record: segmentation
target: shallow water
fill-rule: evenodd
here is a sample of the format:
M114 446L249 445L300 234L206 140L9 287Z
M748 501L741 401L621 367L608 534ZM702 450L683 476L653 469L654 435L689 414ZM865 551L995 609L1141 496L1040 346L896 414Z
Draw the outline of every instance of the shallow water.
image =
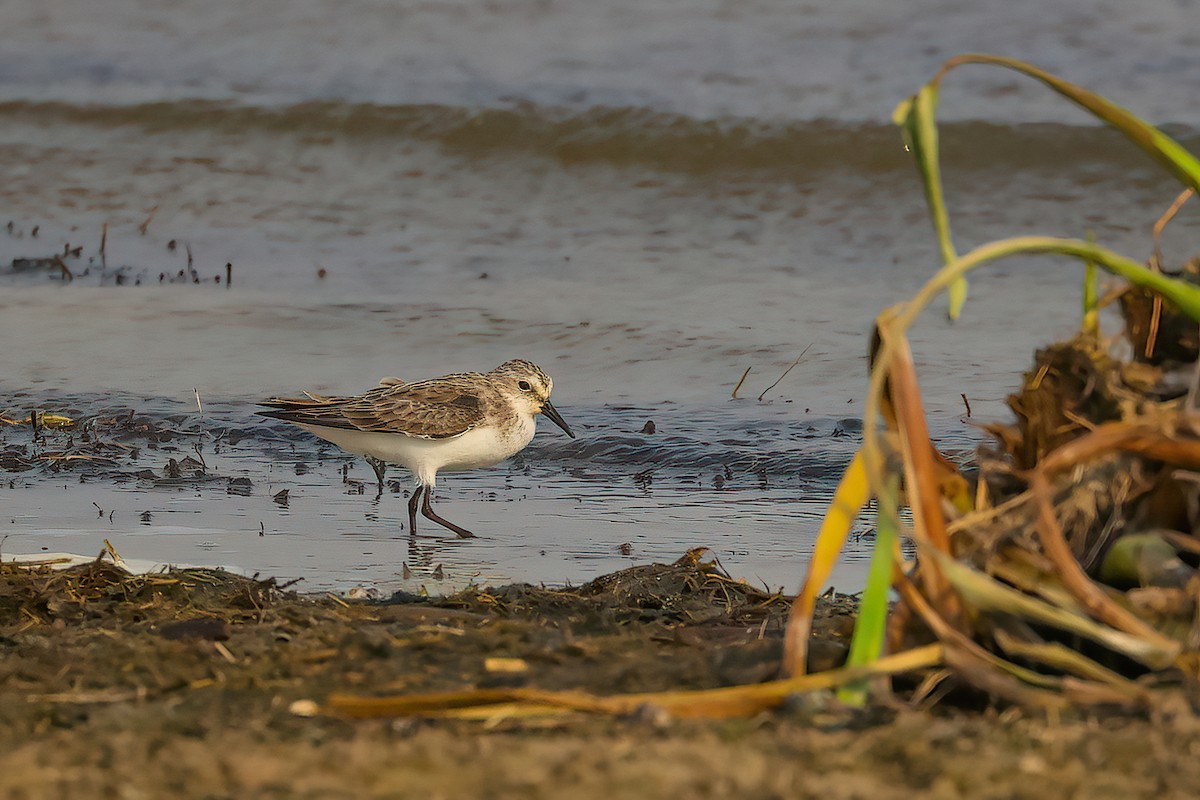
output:
M491 6L261 3L240 11L107 0L98 4L9 2L0 9L0 225L0 357L0 410L71 407L87 415L117 403L157 414L191 413L199 390L207 425L264 431L210 458L217 473L250 477L256 488L245 498L217 486L167 491L27 474L0 495L11 533L3 549L97 551L107 536L125 557L231 566L338 590L359 583L387 588L463 580L576 582L634 561L672 559L689 546L709 545L734 574L792 587L802 571L823 506L858 437L867 337L874 314L920 287L938 260L914 170L887 120L891 107L954 51L983 48L1029 58L1112 95L1195 143L1195 111L1185 102L1196 63L1182 5L1164 2L1095 14L1083 3L1030 11L858 2L824 6L542 3ZM343 460L308 443L250 421L253 400L278 393L362 391L386 374L412 379L493 366L512 356L537 360L555 379L555 403L582 436L572 443L550 428L512 465L449 478L439 494L443 514L488 536L473 542L405 538L403 494L359 494L342 483ZM943 136L948 194L959 248L1018 233L1085 235L1137 257L1149 254L1149 227L1177 191L1147 160L1037 87L978 68L950 79ZM961 396L977 420L1004 418L1003 402L1038 344L1069 334L1077 324L1079 269L1044 260L1006 263L979 273L963 321L951 327L933 310L912 335L934 432L946 449L965 457L977 435ZM13 260L62 253L76 280L66 285L50 272L6 272ZM1196 226L1183 214L1167 233L1167 258L1183 259ZM870 541L853 542L839 585L856 585ZM278 486L292 492L288 509L270 501ZM752 369L736 402L729 395L745 368ZM803 363L768 390L806 346ZM312 468L297 476L292 446Z

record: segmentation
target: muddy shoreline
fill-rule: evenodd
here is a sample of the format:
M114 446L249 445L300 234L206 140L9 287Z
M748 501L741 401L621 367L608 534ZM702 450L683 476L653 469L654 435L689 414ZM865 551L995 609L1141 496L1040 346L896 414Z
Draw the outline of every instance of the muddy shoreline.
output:
M525 585L473 590L439 599L399 596L378 602L298 594L265 581L205 570L131 576L104 560L65 572L4 566L0 578L0 784L11 798L101 797L522 797L639 795L802 797L1065 797L1187 796L1199 775L1200 723L1189 712L1162 713L1154 720L1123 716L1049 720L984 706L841 708L829 695L796 696L775 713L722 721L682 720L651 707L623 717L494 718L479 722L417 718L357 720L295 712L334 693L389 694L485 687L579 689L599 694L718 686L765 680L777 672L786 601L726 578L693 554L672 565L637 567L571 590L547 590ZM839 594L822 601L814 635L814 666L831 666L843 657L856 603Z

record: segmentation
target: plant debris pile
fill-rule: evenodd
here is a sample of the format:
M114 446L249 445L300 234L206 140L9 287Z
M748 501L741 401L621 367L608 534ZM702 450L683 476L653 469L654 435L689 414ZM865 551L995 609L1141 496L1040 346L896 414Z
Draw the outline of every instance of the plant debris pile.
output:
M551 589L516 583L498 590L470 590L448 597L446 602L473 610L487 610L505 615L526 613L535 609L553 608L564 617L580 625L605 626L645 623L677 624L722 623L737 625L756 625L786 612L787 600L782 594L768 592L732 578L715 562L704 560L705 548L695 548L670 565L655 564L636 566L600 577L578 588Z
M1011 425L990 425L996 444L982 448L974 508L948 525L954 561L935 557L918 565L893 623L893 645L900 648L938 638L947 648L947 657L968 684L1028 705L1057 706L1066 701L1137 706L1149 702L1151 687L1177 684L1194 675L1200 646L1200 418L1196 412L1197 324L1166 301L1144 290L1130 288L1121 296L1129 358L1114 356L1122 349L1086 330L1073 339L1038 350L1020 389L1008 400L1017 420ZM943 577L956 591L956 601L927 604L913 589Z

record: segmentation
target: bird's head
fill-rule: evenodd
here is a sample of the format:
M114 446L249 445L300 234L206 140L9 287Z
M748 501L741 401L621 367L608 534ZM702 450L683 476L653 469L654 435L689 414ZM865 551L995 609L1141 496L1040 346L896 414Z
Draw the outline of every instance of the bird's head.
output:
M530 414L543 414L558 426L571 438L576 438L574 434L550 401L550 397L553 387L553 381L544 371L530 361L519 359L513 359L505 362L493 370L492 374L503 377L517 403L522 404Z

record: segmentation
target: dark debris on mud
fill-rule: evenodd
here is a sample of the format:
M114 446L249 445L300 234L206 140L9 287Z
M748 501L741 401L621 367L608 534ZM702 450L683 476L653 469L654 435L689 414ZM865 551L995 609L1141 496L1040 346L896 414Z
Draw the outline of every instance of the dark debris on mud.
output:
M142 414L133 409L109 410L84 415L70 406L51 412L36 407L18 412L0 409L0 472L25 481L71 474L81 482L102 480L120 483L136 481L148 488L225 484L231 493L247 493L251 484L247 477L215 474L206 460L205 454L220 454L223 448L235 446L245 438L262 434L235 427L208 425L200 414Z
M133 576L104 559L60 572L43 566L0 565L0 783L13 798L127 797L306 798L422 796L557 797L570 784L573 796L795 797L1127 797L1155 785L1160 797L1185 790L1200 773L1191 754L1200 743L1200 728L1188 714L1155 723L1120 719L1102 730L1086 721L1041 722L943 709L938 715L877 707L858 712L809 695L764 718L702 723L644 713L625 718L515 719L492 724L410 718L358 721L297 715L292 709L338 692L377 694L520 687L585 690L599 694L712 687L769 679L778 669L785 599L731 580L694 551L672 564L634 567L574 589L478 588L440 599L398 597L384 603L300 595L274 583L205 569ZM813 636L842 653L853 618L854 600L840 595L822 600ZM496 662L522 665L521 670L491 668Z
M526 586L474 589L443 598L401 598L386 602L355 602L332 596L304 596L267 581L211 570L180 570L133 576L104 558L67 570L3 564L0 574L0 729L30 733L50 725L103 724L108 706L134 698L147 703L169 703L179 714L247 716L289 729L298 724L286 711L289 702L352 688L356 691L438 690L497 685L578 688L605 693L719 686L771 678L777 674L787 602L729 578L695 551L673 564L635 567L573 590L536 589ZM830 643L834 659L843 657L854 603L846 602L815 634ZM520 658L531 667L517 674L488 672L487 658Z
M636 623L695 624L720 620L733 624L760 624L786 613L789 600L781 594L764 592L743 581L731 579L718 564L704 560L705 548L696 548L671 565L658 564L638 566L600 577L578 588L548 589L527 584L514 584L498 589L469 589L440 601L468 609L511 616L553 610L555 614L579 624L598 627Z

